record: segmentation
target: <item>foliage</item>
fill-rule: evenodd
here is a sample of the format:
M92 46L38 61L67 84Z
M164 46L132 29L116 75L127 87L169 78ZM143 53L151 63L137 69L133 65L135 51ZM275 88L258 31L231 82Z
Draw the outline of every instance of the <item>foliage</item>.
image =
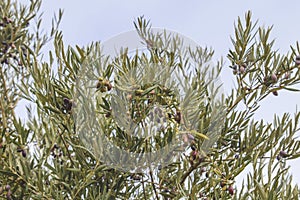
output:
M111 60L103 55L99 43L93 43L85 47L64 47L62 34L57 28L62 16L62 11L53 21L53 27L49 35L41 33L40 0L31 1L29 6L25 6L8 0L0 1L0 39L0 67L0 106L1 112L0 137L0 196L9 199L247 199L299 199L299 190L297 185L292 184L292 177L289 173L288 161L299 158L300 152L300 143L295 137L298 131L300 114L297 110L294 115L286 113L281 116L275 116L272 123L254 120L253 116L260 106L261 101L266 98L277 98L281 90L298 91L295 87L300 81L300 49L299 44L291 48L291 52L283 56L273 49L274 40L268 39L272 28L259 27L251 20L251 12L247 12L243 21L240 17L235 25L235 34L231 39L234 47L229 51L228 56L236 83L236 88L227 96L222 96L226 109L220 110L224 117L218 140L213 143L209 152L204 153L203 145L208 138L213 139L214 135L208 128L213 121L212 102L202 100L207 96L208 87L203 78L208 73L217 79L224 67L222 62L218 62L216 69L209 72L205 70L206 63L212 59L213 51L206 48L179 50L181 42L179 38L152 34L150 23L142 17L138 18L134 25L143 42L147 48L148 54L137 53L133 56L125 49L120 50L120 57ZM115 144L136 152L150 152L164 146L171 139L175 138L190 142L185 151L166 165L136 172L124 171L114 168L99 160L96 152L84 145L79 133L83 128L77 125L87 122L87 126L95 122L83 119L86 113L100 119L100 130ZM167 107L166 126L159 135L150 139L132 137L121 128L112 110L114 91L127 91L125 87L137 84L138 88L130 88L131 93L117 99L131 104L129 116L138 124L142 123L154 101ZM182 99L178 98L180 92L172 87L173 83L167 75L164 80L169 88L139 77L137 72L142 64L152 66L159 63L181 72L184 81L181 86L187 97ZM15 109L20 100L29 101L36 107L36 112L28 108L29 119L25 124L18 119ZM207 73L197 73L192 78L185 74L189 69L187 54ZM196 131L181 134L182 120L189 121L197 119ZM93 91L94 107L85 106L84 100L75 95ZM49 52L49 61L43 58L42 47L53 38L54 50ZM236 177L247 168L251 168L242 186L235 185ZM78 77L83 81L79 84L88 84L91 90L84 91L78 90ZM188 102L183 106L179 106L179 101ZM155 77L156 71L148 71ZM36 20L35 30L31 29ZM133 80L134 84L126 84ZM186 126L184 131L189 132Z

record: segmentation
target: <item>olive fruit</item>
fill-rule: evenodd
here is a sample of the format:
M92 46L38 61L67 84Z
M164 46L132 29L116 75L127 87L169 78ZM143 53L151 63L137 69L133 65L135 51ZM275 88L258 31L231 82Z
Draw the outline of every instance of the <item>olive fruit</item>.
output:
M63 98L63 105L66 111L70 111L71 110L73 105L73 101L72 100L67 98Z
M290 155L284 151L280 151L279 156L283 158L289 157Z
M232 185L230 185L227 190L228 190L228 191L230 195L234 195L234 189Z
M11 188L11 186L10 185L6 185L5 188L5 190L9 191Z
M296 65L299 65L300 63L300 56L298 56L300 55L296 56L296 60L295 61Z
M246 73L245 72L246 68L244 66L240 66L239 68L240 74Z
M224 181L222 181L221 180L220 185L223 189L224 186L226 186L226 182Z
M25 150L22 150L22 156L25 157L26 157L27 154Z
M275 96L278 96L278 91L274 90L276 91L274 91L271 93Z
M271 79L275 84L277 81L278 80L276 75L274 74L271 75Z

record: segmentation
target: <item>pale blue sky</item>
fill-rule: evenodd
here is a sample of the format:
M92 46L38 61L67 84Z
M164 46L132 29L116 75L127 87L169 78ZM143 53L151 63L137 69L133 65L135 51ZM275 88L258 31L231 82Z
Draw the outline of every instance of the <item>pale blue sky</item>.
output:
M217 59L223 56L227 64L230 64L226 58L228 50L231 46L230 39L234 29L233 24L239 15L242 18L247 10L251 10L253 14L253 19L259 19L259 24L267 26L274 25L273 31L271 37L276 39L275 47L282 53L288 52L290 45L294 45L299 38L300 28L299 24L300 14L299 10L300 6L300 0L294 0L281 1L273 0L257 0L247 1L237 0L215 1L191 0L182 1L176 0L151 0L145 1L139 0L129 0L125 1L117 0L102 1L96 0L87 0L83 1L75 0L44 0L42 9L44 12L44 22L43 27L48 31L51 24L50 19L54 12L60 8L64 9L64 14L62 23L60 27L64 35L64 40L66 44L83 46L94 41L104 41L117 34L134 29L133 20L142 15L151 20L153 27L160 27L176 31L196 41L199 45L212 47L216 51L215 58ZM296 106L300 101L300 94L288 92L280 92L278 97L271 96L264 101L262 107L258 110L257 118L262 118L271 121L274 113L281 114L287 111L292 113L296 110ZM225 68L222 78L226 91L232 87L234 78L229 69ZM293 164L294 182L300 183L300 174Z

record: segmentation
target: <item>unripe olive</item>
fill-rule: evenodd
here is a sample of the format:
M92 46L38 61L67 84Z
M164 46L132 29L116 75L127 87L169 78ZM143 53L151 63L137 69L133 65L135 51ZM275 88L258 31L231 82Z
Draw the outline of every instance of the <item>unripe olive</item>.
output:
M0 187L0 193L1 195L3 191L3 187Z

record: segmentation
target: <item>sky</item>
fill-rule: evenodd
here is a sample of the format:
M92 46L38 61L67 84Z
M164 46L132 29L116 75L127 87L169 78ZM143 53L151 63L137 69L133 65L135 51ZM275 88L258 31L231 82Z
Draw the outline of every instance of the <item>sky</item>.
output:
M281 53L285 53L290 50L290 45L294 45L299 38L300 28L299 24L300 14L299 10L300 6L300 0L294 0L281 1L275 0L265 0L261 1L257 0L248 1L234 0L218 1L188 0L184 1L174 0L150 0L146 1L142 0L131 0L123 1L111 0L107 1L97 0L87 0L83 1L77 0L43 0L42 10L44 13L44 21L43 26L46 31L50 31L51 24L50 20L54 13L61 7L64 11L63 19L60 28L63 32L65 45L76 45L83 46L89 44L94 41L105 41L114 36L126 31L134 30L133 22L136 18L143 15L146 19L150 19L153 27L158 27L176 31L192 39L201 46L205 46L212 47L215 51L215 59L224 58L225 62L225 66L230 64L226 57L228 51L232 46L230 41L230 37L234 32L234 23L239 15L243 18L248 9L252 11L254 20L259 19L259 25L269 26L274 25L271 38L276 39L275 46ZM268 121L272 120L275 113L281 116L283 112L294 113L297 105L299 106L300 94L289 92L280 92L278 97L271 96L264 100L261 107L258 111L256 118L262 118ZM224 84L225 91L229 91L234 85L234 77L229 68L225 67L221 77ZM300 172L296 168L296 163L292 162L292 170L294 177L294 182L300 183Z

